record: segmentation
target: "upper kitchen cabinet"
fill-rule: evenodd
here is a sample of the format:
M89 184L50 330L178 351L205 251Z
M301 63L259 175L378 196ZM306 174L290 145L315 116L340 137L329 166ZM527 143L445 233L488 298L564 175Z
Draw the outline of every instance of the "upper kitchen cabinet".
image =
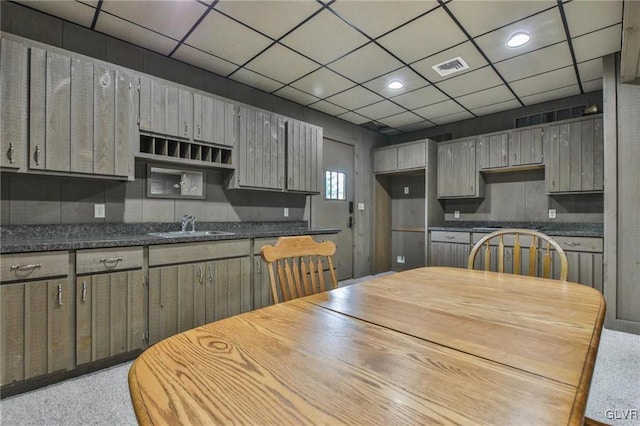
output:
M193 93L193 140L227 146L233 146L235 138L235 110L233 104L222 99L216 98L197 92Z
M287 173L287 182L286 186L287 190L308 193L320 193L322 186L322 163L323 133L322 128L296 120L286 120Z
M273 113L244 106L238 106L238 137L236 149L237 163L236 171L230 181L230 188L253 188L258 189L285 190L285 124L283 118Z
M550 125L545 133L545 150L548 154L546 164L546 175L547 189L549 193L603 192L604 188L604 173L603 150L604 145L602 116L586 117Z
M140 76L140 131L188 140L192 138L193 118L193 94L189 91L148 76Z
M543 167L543 127L531 127L533 128L520 129L490 134L482 135L478 136L478 162L479 170L484 171L507 171L517 169L536 167Z
M26 167L28 135L28 108L29 104L28 93L28 58L29 50L27 46L2 38L0 42L0 99L2 106L0 114L0 145L1 149L0 166L3 170L25 171Z
M476 138L471 138L439 143L437 148L438 158L438 174L437 186L438 198L478 198L483 197L483 187L481 183L480 177L476 170Z
M423 169L426 167L426 144L424 140L422 141L405 143L388 147L379 148L374 151L374 172L378 174Z
M29 168L35 170L74 173L133 179L132 143L138 138L135 120L136 114L136 78L128 72L109 67L100 63L69 56L40 48L31 47L29 145Z

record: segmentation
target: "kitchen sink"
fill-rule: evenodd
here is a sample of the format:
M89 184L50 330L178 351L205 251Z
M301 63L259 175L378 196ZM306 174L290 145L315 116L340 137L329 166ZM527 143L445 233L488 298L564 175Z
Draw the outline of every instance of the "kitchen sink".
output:
M221 235L231 235L235 234L231 232L217 231L208 231L204 230L202 231L175 231L152 233L148 233L148 235L164 238L174 238L195 237L199 237Z

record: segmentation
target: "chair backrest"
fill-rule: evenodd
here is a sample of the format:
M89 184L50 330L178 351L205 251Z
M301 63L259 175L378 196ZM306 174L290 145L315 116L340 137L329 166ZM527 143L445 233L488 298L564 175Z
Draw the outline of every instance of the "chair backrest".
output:
M560 263L558 280L567 280L568 268L567 257L560 245L550 237L538 231L527 229L502 229L493 232L483 237L474 245L469 256L468 269L474 269L477 255L481 252L484 256L483 265L484 270L492 270L492 252L496 252L496 260L497 272L505 272L505 260L512 260L510 265L514 274L521 274L523 264L528 267L528 275L537 277L539 269L542 269L542 278L552 278L552 248L557 254L556 258ZM524 245L524 250L528 250L528 262L523 262L522 255ZM542 267L538 268L538 253L540 249L542 257ZM505 245L514 246L510 257L511 248L505 251ZM524 244L521 239L526 240ZM509 240L505 242L505 237Z
M325 273L328 268L331 288L337 288L337 281L332 256L336 250L335 244L331 241L317 242L309 235L290 237L280 237L275 245L266 245L261 248L262 259L267 263L274 303L280 303L278 289L282 295L282 302L308 295L326 291Z

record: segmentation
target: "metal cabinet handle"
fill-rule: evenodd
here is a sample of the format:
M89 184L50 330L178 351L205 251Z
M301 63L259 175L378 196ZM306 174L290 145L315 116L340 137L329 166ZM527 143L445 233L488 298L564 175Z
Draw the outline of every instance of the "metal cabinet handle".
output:
M9 160L10 163L14 163L14 154L15 148L13 143L10 143L9 150L8 148L7 156Z
M449 235L445 235L444 237L445 239L449 239L450 240L455 238L455 236Z
M283 184L283 178L284 177L280 176L279 181L279 185L282 186Z
M34 269L41 268L42 266L43 265L39 263L37 264L17 265L12 265L10 269L12 270L16 270L20 271Z
M573 247L580 246L580 243L578 242L566 242L564 243L566 246Z
M87 286L86 281L83 281L82 286L82 301L83 303L86 302L86 298Z
M262 265L261 259L257 259L256 262L256 269L259 274L261 271L261 263Z
M59 284L58 286L58 290L57 297L58 306L62 306L62 285Z
M211 266L210 264L208 268L209 270L209 282L213 284L213 275L214 273L212 264Z
M199 282L202 283L203 283L204 279L204 268L201 266L199 266Z
M199 124L197 127L197 134L199 138L201 134L201 127Z
M186 121L184 123L184 132L185 136L187 135L188 131L188 125Z
M34 155L34 159L36 163L36 165L40 165L40 150L39 146L36 146Z
M112 257L108 258L102 258L98 261L101 263L117 263L123 261L123 258L121 257Z

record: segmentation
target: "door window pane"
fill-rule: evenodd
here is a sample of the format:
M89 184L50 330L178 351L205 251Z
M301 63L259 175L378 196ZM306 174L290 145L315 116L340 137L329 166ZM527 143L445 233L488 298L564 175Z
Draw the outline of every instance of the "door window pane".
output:
M346 200L346 192L345 188L346 184L346 175L341 172L331 171L327 170L325 173L325 199L330 200Z

